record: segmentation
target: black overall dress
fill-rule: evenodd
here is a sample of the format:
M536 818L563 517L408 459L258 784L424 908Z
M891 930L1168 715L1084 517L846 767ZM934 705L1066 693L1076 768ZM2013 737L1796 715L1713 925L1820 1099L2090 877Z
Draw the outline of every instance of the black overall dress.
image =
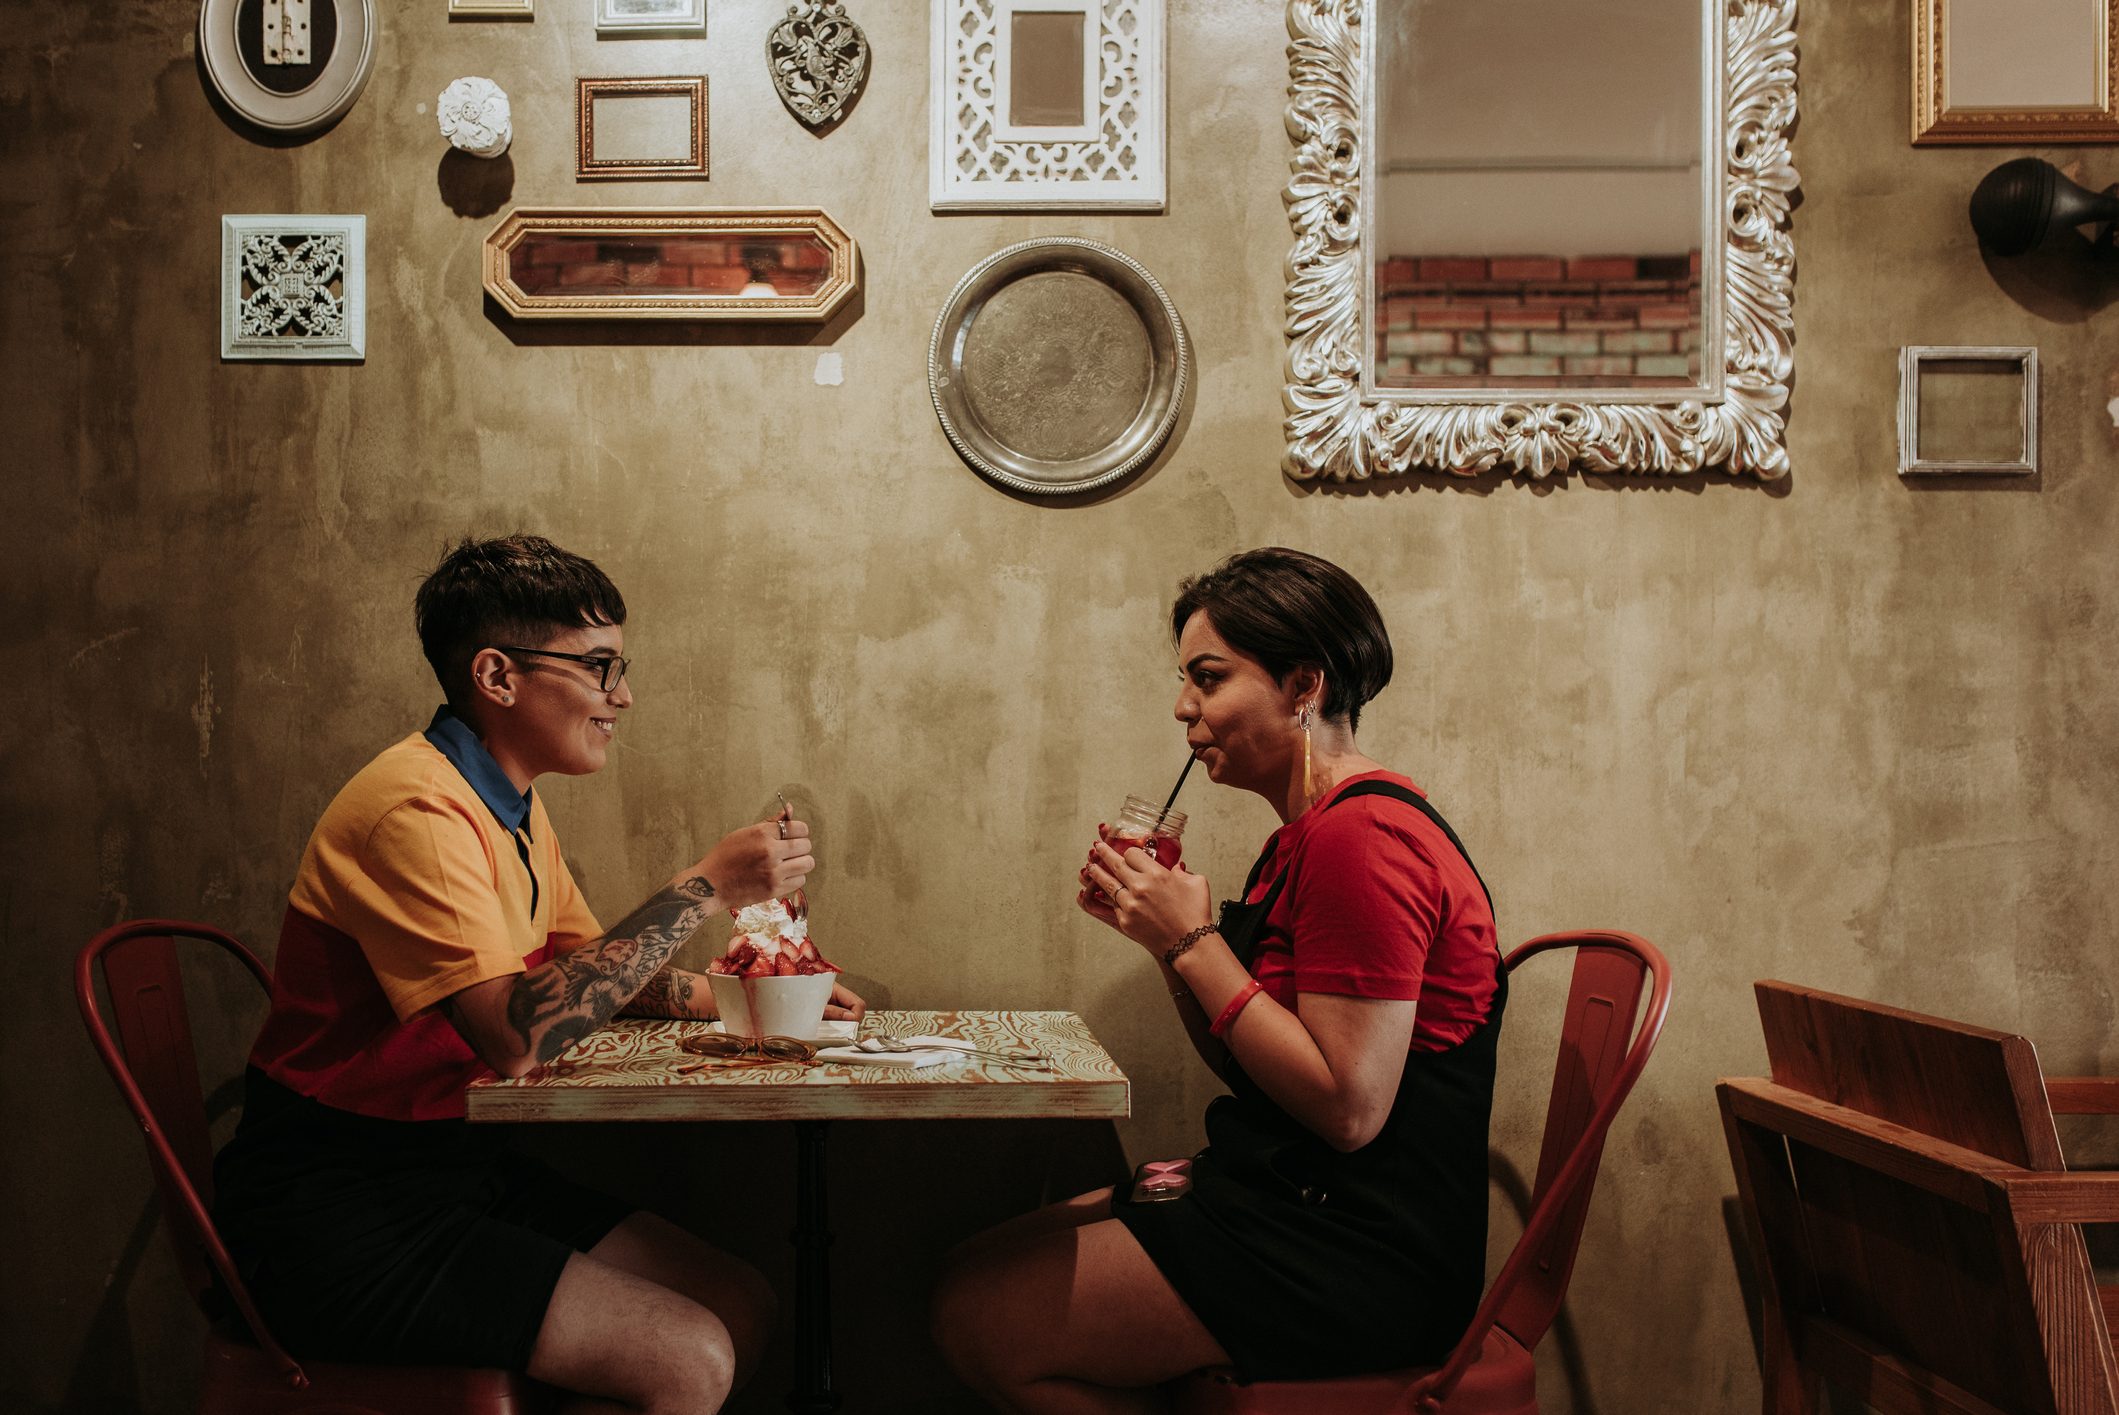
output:
M1468 1326L1484 1288L1488 1127L1507 977L1496 955L1497 985L1486 1020L1465 1040L1441 1052L1410 1051L1390 1114L1375 1140L1351 1154L1337 1151L1276 1105L1230 1056L1224 1075L1233 1093L1211 1102L1205 1117L1208 1145L1195 1159L1191 1192L1174 1201L1132 1203L1121 1188L1112 1209L1230 1357L1239 1373L1249 1379L1320 1378L1438 1363ZM1260 931L1288 876L1283 870L1258 904L1224 903L1219 931L1248 969ZM1321 809L1370 793L1403 801L1427 815L1463 854L1455 833L1423 798L1392 781L1356 781ZM1241 899L1250 897L1272 846L1252 869Z

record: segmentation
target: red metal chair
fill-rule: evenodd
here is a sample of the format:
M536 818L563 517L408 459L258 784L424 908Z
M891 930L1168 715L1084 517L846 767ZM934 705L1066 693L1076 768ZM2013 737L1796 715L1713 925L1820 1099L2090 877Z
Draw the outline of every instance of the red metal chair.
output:
M518 1374L496 1370L368 1366L296 1361L280 1346L260 1317L210 1217L212 1186L210 1138L174 941L182 937L217 946L239 959L269 994L272 979L260 961L235 938L203 924L151 919L118 924L87 942L76 959L76 995L87 1031L148 1142L149 1157L186 1287L210 1320L198 1409L201 1415L530 1415L551 1408L552 1390ZM99 965L116 1024L117 1040L103 1020L95 985ZM236 1315L215 1322L215 1277Z
M1635 935L1587 931L1543 936L1520 945L1505 961L1511 974L1528 959L1546 951L1574 949L1576 957L1528 1222L1524 1231L1457 1346L1442 1366L1320 1381L1244 1383L1228 1370L1201 1371L1175 1384L1178 1415L1537 1415L1533 1352L1557 1314L1571 1273L1606 1134L1621 1105L1646 1064L1667 1014L1671 984L1669 963L1656 947ZM1643 982L1653 979L1647 1009L1638 1008Z

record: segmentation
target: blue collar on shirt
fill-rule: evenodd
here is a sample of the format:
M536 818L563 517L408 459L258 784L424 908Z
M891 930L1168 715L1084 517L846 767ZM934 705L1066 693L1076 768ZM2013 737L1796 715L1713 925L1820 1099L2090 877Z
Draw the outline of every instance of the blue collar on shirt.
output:
M506 774L470 727L445 705L439 708L423 736L452 763L497 819L511 833L523 830L527 823L532 805L529 791L518 792Z

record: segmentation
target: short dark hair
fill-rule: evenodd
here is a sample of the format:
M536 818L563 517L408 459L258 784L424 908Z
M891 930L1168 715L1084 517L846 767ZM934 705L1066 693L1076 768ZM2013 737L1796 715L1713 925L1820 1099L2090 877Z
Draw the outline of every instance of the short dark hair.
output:
M460 705L469 688L469 664L480 648L496 643L535 647L571 627L624 624L625 602L613 583L594 562L564 550L541 536L521 534L487 540L464 539L449 549L415 594L415 622L423 653L452 705Z
M1319 557L1285 547L1264 547L1233 555L1211 571L1182 581L1171 612L1172 638L1178 638L1194 613L1205 611L1217 632L1232 646L1258 660L1278 682L1299 666L1322 668L1327 689L1319 711L1328 721L1344 717L1350 729L1357 727L1361 708L1390 682L1394 658L1383 620L1371 596L1349 572Z

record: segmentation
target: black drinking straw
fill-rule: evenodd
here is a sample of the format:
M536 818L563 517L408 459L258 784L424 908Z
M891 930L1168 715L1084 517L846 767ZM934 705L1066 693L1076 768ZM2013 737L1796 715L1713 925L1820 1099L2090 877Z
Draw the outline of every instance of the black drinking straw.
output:
M1188 754L1187 762L1151 830L1151 834L1160 828L1171 809L1193 764L1197 761L1197 753Z

